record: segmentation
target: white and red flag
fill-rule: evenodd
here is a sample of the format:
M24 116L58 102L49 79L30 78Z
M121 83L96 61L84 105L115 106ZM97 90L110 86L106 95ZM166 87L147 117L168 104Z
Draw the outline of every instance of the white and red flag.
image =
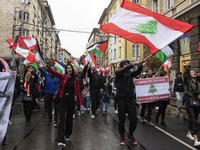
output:
M173 60L169 59L168 60L164 62L165 63L161 65L168 68L168 70L170 70L172 61Z
M200 41L199 44L196 50L196 51L200 51Z
M109 64L105 69L106 72L109 72Z
M82 61L84 66L86 66L89 61L91 63L88 65L93 66L95 66L97 68L96 60L95 59L91 51L84 59L83 61Z
M12 45L8 48L14 49L17 55L20 56L24 57L29 63L34 63L34 60L36 55L32 52L26 49L24 49L20 47L19 48L19 44L15 44L13 45Z
M7 63L4 59L0 58L0 60L4 66L4 72L8 72L10 69L9 65Z
M179 20L173 19L160 14L156 13L145 8L134 3L129 0L123 0L119 9L115 14L111 17L110 22L105 25L101 25L100 28L103 32L112 34L117 35L125 39L130 41L135 44L144 44L151 48L150 49L151 53L154 54L168 45L176 39L193 28L195 26L194 25L183 22Z

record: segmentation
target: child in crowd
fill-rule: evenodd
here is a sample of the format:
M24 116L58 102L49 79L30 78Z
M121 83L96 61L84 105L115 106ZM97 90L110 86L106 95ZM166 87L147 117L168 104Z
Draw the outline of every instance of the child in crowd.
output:
M102 103L103 107L102 105L103 113L105 116L107 113L108 104L110 104L109 94L105 89L102 94Z

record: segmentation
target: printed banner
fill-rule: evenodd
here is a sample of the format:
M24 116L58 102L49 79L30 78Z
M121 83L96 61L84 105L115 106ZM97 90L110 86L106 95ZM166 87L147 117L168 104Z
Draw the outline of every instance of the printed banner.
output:
M138 104L143 103L147 103L156 101L161 100L171 99L170 98L169 83L169 79L167 76L165 77L147 78L143 79L137 79L136 82L136 92L137 102Z
M16 76L8 72L0 72L0 142L1 144L4 138L6 133L9 120L10 110L11 112L11 107L13 99L14 89Z

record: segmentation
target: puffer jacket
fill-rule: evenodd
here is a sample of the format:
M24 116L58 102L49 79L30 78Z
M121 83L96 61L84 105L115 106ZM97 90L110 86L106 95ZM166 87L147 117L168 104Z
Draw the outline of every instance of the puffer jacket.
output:
M119 68L116 72L116 76L115 81L117 89L117 93L116 96L122 98L128 97L132 97L134 96L133 87L134 89L133 80L132 82L133 77L134 77L141 74L143 67L144 66L139 66L138 70L133 71L129 71L134 67L128 60L122 60L120 64L120 70ZM130 63L126 66L124 68L123 66L125 62L126 62Z

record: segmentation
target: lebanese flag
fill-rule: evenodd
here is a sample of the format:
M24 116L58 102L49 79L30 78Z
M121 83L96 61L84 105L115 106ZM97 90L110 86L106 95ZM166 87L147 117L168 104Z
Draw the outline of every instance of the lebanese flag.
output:
M109 64L105 69L106 72L109 72Z
M91 46L87 48L88 53L91 52L94 54L104 55L108 44L108 41L102 41L98 42Z
M19 47L26 49L28 49L28 48L24 40L23 41L24 36L22 39L21 35L19 35L14 38L6 40L9 44L10 45L19 44Z
M38 51L38 45L37 40L32 37L23 37L23 39L26 44L28 48L28 50L31 50L39 52Z
M79 71L82 72L84 68L85 67L81 64L79 67Z
M185 33L192 29L194 25L170 18L160 14L156 13L138 5L128 0L123 0L119 9L112 17L110 20L110 22L105 25L101 25L100 28L103 32L112 34L117 35L121 37L130 41L135 44L144 44L151 48L150 49L151 53L154 54L168 45L176 39L181 36Z
M200 51L200 42L196 50L196 51Z
M52 61L55 68L58 69L59 73L64 74L65 74L65 68L62 66L52 58Z
M83 61L82 61L84 66L86 66L89 61L91 63L88 65L93 66L95 66L97 68L96 60L95 59L91 51L84 59Z
M76 69L76 65L71 61L70 62L74 69Z
M101 71L104 71L105 69L102 65L100 68Z
M24 57L25 59L31 63L34 63L34 60L36 55L32 52L28 50L24 49L20 47L19 48L19 44L16 44L12 45L8 48L14 49L17 55L20 56Z
M171 66L172 61L173 60L169 59L168 60L164 62L165 63L161 65L168 68L169 71Z
M4 59L0 58L0 60L4 66L4 72L8 72L10 69L9 65L7 63Z

